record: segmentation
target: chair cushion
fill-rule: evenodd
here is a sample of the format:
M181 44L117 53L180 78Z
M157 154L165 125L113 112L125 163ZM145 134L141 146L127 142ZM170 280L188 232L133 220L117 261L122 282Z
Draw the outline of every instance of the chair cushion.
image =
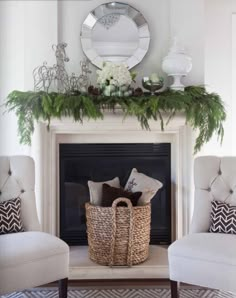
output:
M69 249L68 245L60 239L47 233L37 232L21 232L13 234L0 235L0 294L16 291L45 284L57 280L68 277Z
M168 250L171 255L187 258L192 258L200 261L214 262L218 262L232 265L236 265L236 254L235 250L236 246L236 236L234 235L219 234L203 233L197 233L186 236L179 240L175 242L170 246Z
M23 225L21 219L21 202L20 198L15 198L17 199L13 199L6 201L0 203L0 235L3 234L10 233L14 233L23 231Z
M236 243L236 236L231 234L201 233L197 233L186 236L170 245L168 251L170 275L170 279L196 285L225 290L230 291L236 291L236 285L235 281L236 271L236 255L235 251Z

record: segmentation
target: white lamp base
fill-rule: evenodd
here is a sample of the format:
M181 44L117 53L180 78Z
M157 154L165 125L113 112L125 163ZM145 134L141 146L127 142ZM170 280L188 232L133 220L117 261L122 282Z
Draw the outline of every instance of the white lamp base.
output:
M173 77L173 81L174 80L172 85L169 87L173 90L175 90L184 91L184 87L185 87L181 82L181 78L184 76L180 74L176 75L178 74L173 74L168 76Z
M173 41L173 44L169 51L168 55L163 59L162 66L162 70L169 76L173 77L174 83L169 87L174 90L184 91L184 86L181 82L181 78L189 73L192 67L192 59L186 53L183 47L179 42L176 36Z

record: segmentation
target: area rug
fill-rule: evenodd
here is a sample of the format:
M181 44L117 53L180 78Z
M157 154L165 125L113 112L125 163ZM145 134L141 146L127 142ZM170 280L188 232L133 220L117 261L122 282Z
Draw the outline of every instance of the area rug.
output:
M170 298L170 289L97 289L73 289L68 291L68 298ZM193 290L186 289L182 289L180 293L180 298L236 298L236 296L230 293L226 293L222 292L203 289L191 289ZM19 293L14 293L9 295L1 296L3 298L42 298L58 298L58 293L56 289L32 289L34 290L29 290Z

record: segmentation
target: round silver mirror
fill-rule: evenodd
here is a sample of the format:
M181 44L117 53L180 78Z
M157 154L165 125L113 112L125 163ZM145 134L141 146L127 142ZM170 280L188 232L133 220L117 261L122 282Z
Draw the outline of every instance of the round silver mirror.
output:
M142 61L148 50L150 41L150 34L148 25L143 15L137 10L126 3L114 2L106 3L99 6L89 13L82 26L81 35L81 42L83 50L85 54L91 62L93 64L99 68L101 68L104 62L108 61L116 63L123 63L127 65L129 69L130 69Z

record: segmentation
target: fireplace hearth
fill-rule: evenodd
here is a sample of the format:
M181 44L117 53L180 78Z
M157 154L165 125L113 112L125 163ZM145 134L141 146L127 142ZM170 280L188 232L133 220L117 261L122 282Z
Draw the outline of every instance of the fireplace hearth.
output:
M89 192L87 184L87 180L100 181L106 181L118 176L123 187L130 176L131 169L135 167L140 172L157 179L163 183L163 187L155 196L152 201L151 244L169 244L171 241L171 152L170 143L129 143L110 144L106 143L98 144L68 144L59 144L59 167L60 171L59 175L60 189L60 237L70 245L87 245L85 209L85 204L89 199Z

